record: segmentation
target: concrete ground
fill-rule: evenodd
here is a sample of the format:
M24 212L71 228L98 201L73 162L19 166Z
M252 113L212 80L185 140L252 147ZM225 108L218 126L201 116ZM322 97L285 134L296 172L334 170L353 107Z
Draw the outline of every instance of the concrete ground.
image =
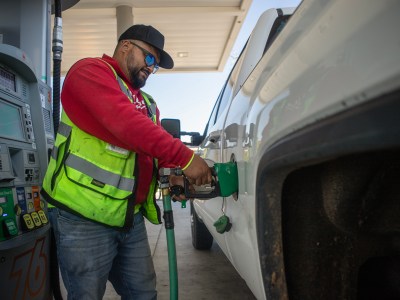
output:
M186 300L220 300L225 299L236 300L254 300L255 298L247 286L227 259L215 242L212 247L209 251L200 251L193 248L191 241L190 210L189 202L186 209L182 209L179 203L173 203L173 211L174 215L176 248L178 271L179 299ZM152 251L157 277L158 300L169 300L169 281L168 260L166 236L164 225L154 225L148 222L146 224L148 232L150 246ZM108 282L104 300L115 300L120 298L113 289L112 285ZM63 289L63 298L67 300L65 289ZM158 204L162 209L162 200Z

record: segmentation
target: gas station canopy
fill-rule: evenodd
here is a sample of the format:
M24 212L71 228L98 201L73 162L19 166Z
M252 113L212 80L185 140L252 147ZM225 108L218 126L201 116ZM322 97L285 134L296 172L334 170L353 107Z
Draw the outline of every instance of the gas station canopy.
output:
M172 70L159 70L163 72L186 72L223 71L226 62L251 4L252 0L175 0L171 1L159 0L82 0L62 13L64 46L62 66L61 72L64 76L73 63L84 57L97 57L105 53L112 56L119 35L127 28L134 24L142 24L151 25L163 33L165 37L165 50L174 58L175 66Z

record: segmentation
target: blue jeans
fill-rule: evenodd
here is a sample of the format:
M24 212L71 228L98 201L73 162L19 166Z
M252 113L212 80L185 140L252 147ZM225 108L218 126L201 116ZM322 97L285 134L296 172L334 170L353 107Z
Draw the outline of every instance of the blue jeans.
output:
M49 211L49 217L55 233L59 264L63 280L68 293L68 300L99 300L104 296L107 279L112 283L117 293L124 299L146 300L157 299L156 284L156 276L149 246L145 224L141 213L136 214L134 218L134 227L128 232L121 232L84 219L60 209L52 208Z

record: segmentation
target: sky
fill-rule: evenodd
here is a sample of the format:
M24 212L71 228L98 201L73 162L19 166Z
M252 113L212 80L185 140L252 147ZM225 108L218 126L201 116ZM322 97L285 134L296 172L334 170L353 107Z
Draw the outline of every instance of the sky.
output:
M223 72L182 73L157 73L149 77L143 90L150 94L156 100L162 118L169 118L180 119L181 123L181 131L203 133L210 114L216 100L234 64L257 21L260 15L266 10L270 8L296 7L302 0L253 0L247 15L226 64Z

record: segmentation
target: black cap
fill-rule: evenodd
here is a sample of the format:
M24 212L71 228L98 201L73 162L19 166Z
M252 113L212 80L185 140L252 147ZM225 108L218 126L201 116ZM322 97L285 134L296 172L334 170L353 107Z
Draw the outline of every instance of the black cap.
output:
M154 47L159 51L160 55L160 61L159 66L166 69L172 69L174 65L173 60L170 55L163 50L164 46L164 36L160 32L150 25L146 25L138 24L139 25L134 25L129 28L119 37L118 41L131 39L135 40L139 40L145 42L150 45Z

